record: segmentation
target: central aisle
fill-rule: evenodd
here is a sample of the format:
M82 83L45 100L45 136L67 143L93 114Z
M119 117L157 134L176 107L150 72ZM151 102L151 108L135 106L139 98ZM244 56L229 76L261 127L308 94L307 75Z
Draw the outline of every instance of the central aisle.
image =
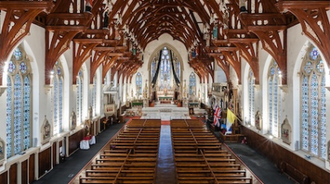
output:
M176 177L174 160L173 155L172 145L171 138L171 129L170 125L161 125L160 140L159 145L159 149L157 165L156 178L156 182L154 183L161 184L175 184L176 182Z

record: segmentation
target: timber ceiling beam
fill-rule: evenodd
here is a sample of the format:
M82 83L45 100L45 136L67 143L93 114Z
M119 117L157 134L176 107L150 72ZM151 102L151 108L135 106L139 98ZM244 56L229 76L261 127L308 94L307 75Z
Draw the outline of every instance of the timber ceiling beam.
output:
M106 51L93 51L94 53L92 59L90 61L91 70L90 71L90 84L94 84L93 83L94 76L98 67L108 58L107 55L108 52Z
M90 20L93 18L93 14L87 12L83 12L83 7L70 9L71 6L77 7L77 1L66 1L60 0L55 2L55 7L51 13L47 16L46 21L46 56L45 65L46 63L45 72L45 83L46 85L50 84L50 80L49 73L53 70L54 65L59 58L65 51L69 49L70 43L77 34L85 31L88 29ZM89 56L85 55L91 51L89 48L94 47L98 44L88 44L83 44L84 51L80 50L83 55L82 57L75 55L74 58L79 58L79 61L74 61L73 66L74 64L73 77L74 84L76 80L76 72L80 70L76 67L81 66L82 58L83 59ZM87 47L88 51L85 50Z
M3 74L3 69L4 63L10 56L10 55L19 42L29 33L31 24L34 20L38 14L42 12L49 13L54 6L53 2L49 0L48 1L43 1L24 2L20 1L0 1L0 10L5 11L6 13L4 21L2 25L0 37L0 73ZM2 85L2 75L0 75L0 85Z
M329 67L330 65L330 41L329 43L330 37L330 26L328 17L326 12L330 9L330 4L328 0L305 1L279 0L276 5L281 12L286 12L288 11L295 15L299 21L302 27L303 33L308 37L309 37L322 53Z
M250 32L254 33L260 40L262 44L263 49L269 53L273 57L277 63L281 71L285 74L282 78L282 84L287 84L287 47L286 31L288 23L287 20L286 15L279 13L274 4L267 2L261 2L263 3L257 6L263 6L263 12L253 13L241 13L238 17L242 24L244 28ZM251 69L252 69L255 76L255 83L259 85L259 69L256 50L253 50L253 45L249 44L245 44L235 43L235 45L241 49L241 53L250 65ZM250 8L253 4L249 4ZM255 51L252 53L248 52L250 51Z
M74 42L73 47L73 53L74 51L73 58L72 80L73 84L76 84L76 77L78 74L81 67L86 60L91 57L91 54L94 47L100 43L90 43L78 42Z
M102 73L102 79L105 79L105 77L108 71L116 64L117 60L119 57L120 56L117 56L113 57L107 60L102 64L103 68Z
M215 59L217 64L224 72L226 76L228 82L229 80L230 82L230 68L228 62L227 62L225 57L222 55L220 56L216 56ZM238 80L240 80L239 77Z

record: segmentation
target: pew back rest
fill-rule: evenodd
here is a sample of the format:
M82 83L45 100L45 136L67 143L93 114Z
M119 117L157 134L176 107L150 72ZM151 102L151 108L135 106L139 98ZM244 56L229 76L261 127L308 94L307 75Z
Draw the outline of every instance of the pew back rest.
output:
M298 170L291 165L286 162L282 161L284 162L281 162L280 167L281 172L288 176L289 178L290 179L300 184L309 184L309 177Z

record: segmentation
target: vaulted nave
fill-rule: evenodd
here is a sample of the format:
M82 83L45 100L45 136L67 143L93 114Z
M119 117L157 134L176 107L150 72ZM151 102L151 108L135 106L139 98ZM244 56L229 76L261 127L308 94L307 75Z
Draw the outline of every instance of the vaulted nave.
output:
M262 165L251 166L251 173L238 158L231 156L230 147L246 163L253 163L252 159L258 154L267 159L286 178L299 183L330 184L330 67L330 2L326 0L177 0L0 0L0 113L0 168L0 183L8 184L17 183L22 184L39 182L51 176L52 171L66 164L81 152L89 153L101 144L108 145L96 155L100 161L92 161L78 175L78 183L161 183L170 177L157 180L158 173L174 166L171 183L268 183L253 175L254 169L267 173ZM94 164L106 165L106 161L112 164L95 168L107 167L119 169L111 173L106 171L94 172ZM109 132L113 133L105 141L100 138ZM230 166L234 173L219 167ZM100 180L95 180L89 176L97 176ZM246 147L252 150L244 152Z

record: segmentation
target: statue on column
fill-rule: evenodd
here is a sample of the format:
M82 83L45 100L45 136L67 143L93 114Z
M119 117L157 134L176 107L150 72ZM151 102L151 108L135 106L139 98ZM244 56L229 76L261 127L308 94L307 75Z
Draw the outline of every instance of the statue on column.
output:
M148 80L146 80L145 87L143 92L143 96L146 100L148 97L148 85L147 84Z
M86 3L85 6L85 12L91 13L93 2L93 0L86 0L85 3Z
M182 97L185 98L188 96L185 94L187 94L186 87L186 80L184 80L183 92Z

